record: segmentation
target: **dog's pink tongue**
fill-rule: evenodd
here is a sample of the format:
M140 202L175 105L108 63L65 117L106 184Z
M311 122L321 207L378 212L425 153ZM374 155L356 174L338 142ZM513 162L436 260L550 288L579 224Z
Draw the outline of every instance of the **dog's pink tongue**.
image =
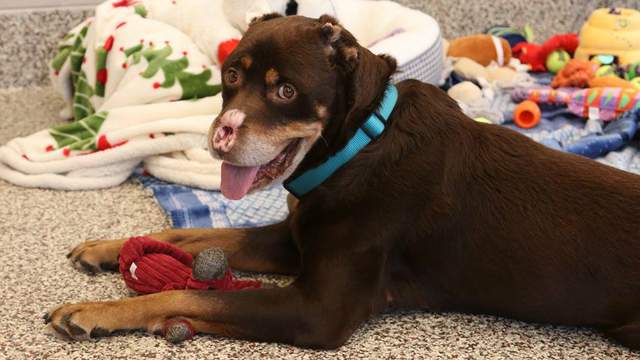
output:
M221 190L224 196L233 200L238 200L244 197L250 189L253 182L259 169L259 166L251 167L244 167L236 166L223 162L221 170Z

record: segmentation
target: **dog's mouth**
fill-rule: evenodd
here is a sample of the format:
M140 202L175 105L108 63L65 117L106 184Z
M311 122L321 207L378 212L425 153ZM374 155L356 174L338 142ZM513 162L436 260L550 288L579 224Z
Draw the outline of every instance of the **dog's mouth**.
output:
M239 166L233 165L227 162L223 162L221 172L221 190L224 196L233 200L238 200L242 198L251 191L273 181L284 174L286 170L290 167L295 157L299 150L301 139L292 139L289 144L273 159L266 164L255 166Z

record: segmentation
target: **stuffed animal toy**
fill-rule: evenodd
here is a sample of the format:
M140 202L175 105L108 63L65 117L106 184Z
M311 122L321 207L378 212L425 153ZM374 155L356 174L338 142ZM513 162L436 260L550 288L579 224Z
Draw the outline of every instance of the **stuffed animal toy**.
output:
M490 27L485 33L489 35L496 36L500 37L508 41L511 47L512 48L518 44L524 42L532 42L534 39L533 31L529 25L526 25L522 28L517 28L504 25Z
M203 251L192 261L191 255L168 243L156 241L147 237L133 237L124 244L120 254L119 263L119 269L128 287L141 295L163 291L183 289L230 291L261 287L261 282L248 280L243 281L234 279L222 250L214 248ZM166 320L162 328L162 333L167 340L173 343L178 343L192 338L196 333L193 327L188 320L179 318Z
M607 55L615 57L618 64L628 64L640 61L640 12L634 9L616 8L603 8L594 10L581 29L580 34L580 45L576 52L575 56L580 59L589 60L594 56Z
M608 75L606 76L596 76L592 78L588 81L588 87L594 88L601 87L612 87L632 89L640 89L640 88L635 85L630 81L625 80L616 76Z
M247 288L259 288L262 284L258 281L243 281L234 279L231 270L228 266L222 250L218 249L210 249L199 254L194 262L190 254L168 243L156 241L147 237L133 237L124 244L119 257L119 269L127 286L134 291L140 294L147 294L170 290L187 289L207 290L212 289L224 291L239 290Z
M554 78L551 84L552 88L571 87L575 87L582 88L589 87L593 88L598 87L611 87L636 89L632 82L625 80L621 77L617 76L620 72L621 68L617 69L615 65L605 65L599 67L597 63L580 59L572 59L567 64ZM625 76L623 70L620 75Z
M462 57L454 60L453 65L453 73L465 80L469 80L477 82L481 84L486 83L502 87L513 87L522 86L531 80L530 76L525 72L519 72L510 67L504 66L498 66L494 64L485 67L471 59Z
M447 92L448 95L455 100L459 101L466 104L471 104L480 100L483 98L482 90L476 85L469 81L464 81L451 87Z
M564 54L557 50L562 50L572 57L575 52L579 42L577 34L571 33L569 34L562 34L553 36L546 41L542 46L534 43L522 42L516 45L513 49L513 56L519 59L523 64L527 64L531 66L531 71L536 72L543 72L548 70L547 65L549 56L553 54L551 59L549 59L549 64L554 64L553 68L558 71L563 67L562 64L556 64L556 62L569 59L564 56L558 54Z
M587 119L592 118L597 118L603 121L609 121L613 120L623 113L634 110L640 109L640 91L631 89L613 88L592 88L573 91L569 90L558 90L546 88L521 88L513 91L511 95L513 100L518 103L526 100L530 100L538 104L559 105L563 105L567 106L568 110L576 115Z
M510 44L504 39L490 35L478 34L455 39L450 41L447 56L451 57L466 58L470 59L486 67L494 61L501 66L508 64L512 56Z
M597 65L585 60L577 59L573 59L566 64L566 65L554 78L551 84L552 88L567 87L579 87L581 88L588 87L588 82L595 76Z

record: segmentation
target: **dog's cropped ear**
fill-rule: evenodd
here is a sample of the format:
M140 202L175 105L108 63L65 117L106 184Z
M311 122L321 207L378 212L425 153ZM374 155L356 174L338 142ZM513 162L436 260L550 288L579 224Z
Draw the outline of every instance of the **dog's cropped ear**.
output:
M325 47L325 52L334 66L342 72L346 81L345 93L348 98L348 105L347 123L353 119L357 119L362 115L372 112L378 106L379 98L384 92L391 76L396 70L396 60L388 55L375 55L366 48L358 44L356 38L348 31L343 28L335 18L324 14L319 18L321 37Z
M343 67L348 72L353 70L358 59L358 44L354 36L343 28L336 19L328 15L323 15L317 20L321 25L320 32L325 48L325 52L333 64Z
M386 55L376 55L372 53L367 49L359 46L358 51L359 55L357 61L354 65L354 69L346 78L346 87L345 92L348 97L348 105L347 122L358 121L365 116L376 110L389 83L391 75L396 71L396 61L393 57Z
M277 18L283 17L284 16L278 13L274 12L272 13L268 13L261 16L256 17L251 20L249 24L249 27L258 23L266 21Z

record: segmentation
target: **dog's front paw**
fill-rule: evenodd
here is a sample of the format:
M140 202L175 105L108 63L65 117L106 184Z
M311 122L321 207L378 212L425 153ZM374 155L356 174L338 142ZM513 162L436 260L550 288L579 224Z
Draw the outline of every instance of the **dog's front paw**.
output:
M66 255L70 260L74 268L92 274L109 271L118 271L118 257L125 240L98 240L94 241L87 241L77 246Z
M109 304L105 303L81 303L79 304L69 304L63 305L49 312L44 315L44 321L57 335L66 340L86 340L110 335L110 334L116 330L113 326L113 319L109 315Z

